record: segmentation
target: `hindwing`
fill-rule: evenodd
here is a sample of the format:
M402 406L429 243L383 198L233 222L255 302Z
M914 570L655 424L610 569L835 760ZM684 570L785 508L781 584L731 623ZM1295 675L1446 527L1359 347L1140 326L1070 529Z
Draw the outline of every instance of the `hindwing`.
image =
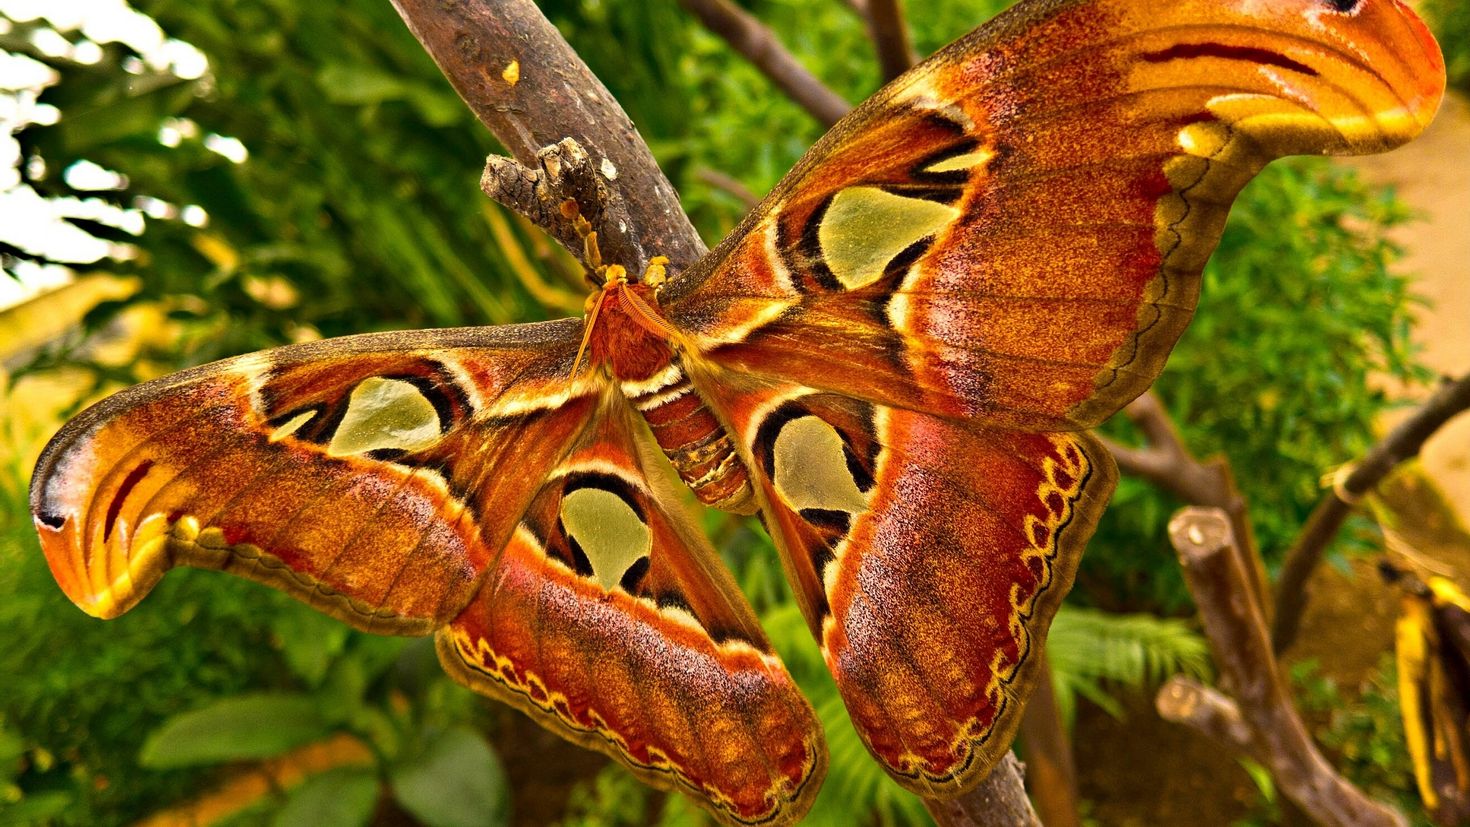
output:
M284 348L221 362L131 388L88 410L63 428L44 452L32 482L32 508L51 571L71 599L94 616L112 617L128 610L175 564L221 569L274 586L363 630L396 634L437 634L441 660L455 680L514 705L570 739L610 754L652 783L684 789L727 822L785 824L805 813L825 773L825 748L814 715L765 639L751 610L670 489L645 473L647 435L603 371L571 377L582 325L572 320L536 325L362 336Z

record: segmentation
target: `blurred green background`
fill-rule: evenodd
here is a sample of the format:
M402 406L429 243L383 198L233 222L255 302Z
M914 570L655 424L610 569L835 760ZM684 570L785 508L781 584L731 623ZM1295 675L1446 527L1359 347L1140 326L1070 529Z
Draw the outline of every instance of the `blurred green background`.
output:
M580 274L548 241L478 193L479 170L495 142L463 106L385 0L141 0L132 6L207 58L207 70L192 66L187 48L171 64L84 28L63 0L48 4L0 3L0 50L50 67L41 86L0 91L42 113L9 121L20 151L14 185L61 204L64 221L110 244L111 255L70 265L81 280L0 310L0 403L4 410L0 502L0 823L110 825L168 816L231 824L693 824L702 818L684 799L646 790L604 759L569 748L512 712L484 703L441 676L428 641L377 638L351 631L257 585L190 570L173 573L135 612L104 625L79 613L50 581L25 506L30 468L46 437L85 402L131 382L216 358L293 341L385 329L510 323L565 315L581 303ZM1395 199L1322 160L1276 163L1244 195L1209 271L1199 314L1157 387L1197 455L1224 452L1238 471L1267 563L1274 566L1320 493L1319 474L1369 446L1373 418L1388 404L1368 375L1422 381L1407 338L1414 299L1385 231L1409 217ZM722 173L763 194L820 134L820 127L672 1L545 0L541 6L632 115L707 241L714 244L746 210L742 197L709 183ZM1049 650L1065 715L1121 714L1129 699L1176 672L1207 675L1208 659L1163 528L1177 501L1126 478L1085 560L1076 590L1054 626ZM924 824L928 816L867 759L796 611L767 540L752 524L712 513L707 525L827 728L833 766L811 823ZM747 3L821 79L854 102L878 88L878 72L861 18L838 0L765 0ZM1001 0L934 0L909 9L916 49L928 53L995 14ZM56 255L0 234L1 282L45 274ZM1415 802L1397 735L1377 728L1388 795ZM1465 11L1436 0L1442 19L1462 28L1449 63L1467 81ZM1333 553L1349 555L1378 546L1376 528L1355 522ZM1370 711L1393 689L1391 672L1378 696L1336 698ZM1246 812L1270 819L1270 788ZM1134 440L1125 422L1112 424L1111 436ZM82 160L117 175L83 175Z

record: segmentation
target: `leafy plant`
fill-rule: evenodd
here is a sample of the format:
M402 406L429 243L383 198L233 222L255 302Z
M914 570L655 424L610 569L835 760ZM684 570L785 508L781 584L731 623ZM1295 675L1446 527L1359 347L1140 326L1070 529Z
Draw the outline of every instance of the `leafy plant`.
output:
M1374 671L1354 690L1343 690L1332 678L1322 675L1315 661L1303 661L1291 666L1291 676L1297 698L1304 712L1323 722L1315 728L1314 735L1331 754L1333 762L1347 778L1370 795L1394 803L1414 824L1429 827L1432 823L1426 814L1415 785L1413 769L1405 743L1399 702L1396 661L1393 652L1383 655Z
M1117 689L1142 690L1156 687L1175 673L1205 679L1212 669L1207 645L1202 636L1186 621L1143 614L1117 615L1090 609L1065 606L1057 613L1047 640L1047 655L1053 671L1058 706L1065 722L1074 720L1077 696L1084 697L1115 716L1122 717L1122 707L1112 695Z

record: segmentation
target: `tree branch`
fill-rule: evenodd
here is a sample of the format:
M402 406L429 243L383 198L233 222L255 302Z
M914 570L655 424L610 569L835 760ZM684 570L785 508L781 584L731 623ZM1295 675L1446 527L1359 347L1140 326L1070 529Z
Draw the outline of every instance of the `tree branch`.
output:
M1007 753L986 778L970 793L955 799L945 800L924 798L924 805L939 827L974 827L979 824L988 827L1041 827L1041 823L1033 810L1025 792L1023 780L1024 772L1022 764L1011 753Z
M1230 752L1245 755L1262 764L1266 763L1265 754L1242 715L1238 706L1224 693L1181 675L1174 675L1160 689L1155 700L1156 709L1163 719L1188 726L1211 738Z
M870 36L874 43L884 82L892 80L914 65L915 57L910 46L907 28L899 0L868 0L866 14Z
M393 0L393 5L469 107L521 164L533 166L541 149L571 137L592 157L594 167L614 191L636 195L611 211L626 213L627 220L596 227L605 258L640 273L652 255L665 255L677 271L694 263L707 249L679 206L677 196L622 108L530 0Z
M707 28L721 37L795 101L825 126L832 126L851 108L850 104L828 88L790 54L771 30L750 14L727 0L679 0L680 4L699 18Z
M1220 508L1230 517L1234 536L1240 540L1234 550L1240 555L1242 564L1251 575L1252 592L1263 610L1270 608L1268 579L1251 528L1247 504L1237 489L1228 460L1221 455L1202 462L1194 457L1185 444L1176 425L1155 393L1150 389L1125 407L1124 412L1143 434L1146 444L1145 448L1131 448L1102 437L1104 443L1114 455L1121 471L1144 479L1188 504Z
M1274 651L1281 653L1295 640L1307 599L1307 584L1321 557L1358 500L1370 491L1399 463L1418 454L1426 440L1449 420L1470 408L1470 373L1456 380L1447 382L1414 414L1395 428L1366 454L1318 503L1286 557L1277 586L1275 620L1272 637Z
M1240 720L1249 730L1248 743L1256 744L1252 751L1271 772L1282 792L1318 823L1335 827L1404 827L1408 824L1399 813L1371 799L1335 772L1311 740L1282 679L1271 647L1265 621L1256 602L1239 598L1252 592L1244 569L1231 549L1235 542L1228 516L1216 508L1187 508L1178 512L1169 524L1170 538L1178 554L1187 583L1196 601L1215 662L1234 693ZM1227 710L1217 705L1195 708L1184 720L1202 719L1212 737L1226 736L1231 743L1242 739Z

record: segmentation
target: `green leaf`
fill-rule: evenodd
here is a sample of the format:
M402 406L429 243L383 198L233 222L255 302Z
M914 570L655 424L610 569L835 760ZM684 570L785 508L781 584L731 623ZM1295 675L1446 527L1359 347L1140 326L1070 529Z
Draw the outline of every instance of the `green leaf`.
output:
M293 790L273 821L273 827L360 827L368 823L374 813L379 789L378 780L372 770L356 768L337 768L312 777Z
M145 767L166 768L274 757L302 744L324 737L330 731L312 697L298 694L262 693L227 698L200 709L173 716L149 736L138 758Z
M493 827L507 823L509 811L508 789L499 757L478 734L466 728L456 728L446 732L436 740L413 762L396 768L391 775L392 790L399 804L412 815L429 827Z
M0 824L12 825L35 824L47 824L74 807L75 801L70 793L59 791L52 791L27 796L18 802L0 806Z
M403 98L408 90L406 85L398 78L374 67L359 65L330 64L322 68L317 75L317 83L329 100L336 103L362 105Z

